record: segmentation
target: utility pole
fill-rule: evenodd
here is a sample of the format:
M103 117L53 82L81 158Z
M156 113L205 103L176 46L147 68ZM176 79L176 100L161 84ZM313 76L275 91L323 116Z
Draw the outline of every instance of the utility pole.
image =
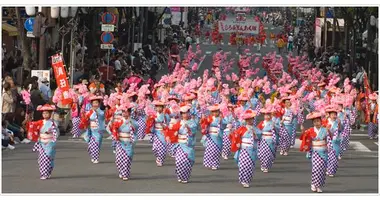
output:
M324 9L324 50L326 53L327 49L327 32L328 28L327 23L327 15L328 9L326 6Z
M334 50L336 46L335 38L336 30L336 20L335 9L336 8L332 7L333 18L333 22L332 29L333 27L332 36L332 43Z
M140 8L139 18L140 16L140 21L139 26L140 30L139 37L139 43L143 43L143 39L144 25L144 18L145 12L144 7L140 7L139 10Z
M37 16L37 20L40 20L41 26L42 24L41 31L42 35L40 36L39 41L39 70L45 70L47 67L47 59L46 44L46 40L45 31L42 31L42 28L47 28L43 26L46 26L45 22L48 17L49 13L48 14L49 9L46 7L42 7L42 12Z

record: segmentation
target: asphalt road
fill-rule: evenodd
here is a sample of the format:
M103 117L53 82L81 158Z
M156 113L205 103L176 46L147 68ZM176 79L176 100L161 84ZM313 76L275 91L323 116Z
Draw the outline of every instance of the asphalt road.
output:
M132 176L128 182L124 182L119 179L114 161L115 157L111 150L111 140L105 140L102 147L99 164L92 164L86 150L86 144L80 140L70 140L61 137L57 145L56 165L51 179L44 181L40 181L37 163L37 154L31 151L33 144L23 145L18 145L16 150L2 152L2 189L3 193L310 193L310 180L311 166L309 160L305 159L305 154L300 152L296 149L292 149L289 156L285 157L278 154L272 169L268 174L262 173L258 167L255 172L254 178L250 189L243 188L238 182L238 168L232 157L226 161L221 161L221 168L215 172L202 167L203 155L203 149L198 142L196 150L196 162L193 168L191 179L189 183L185 185L178 183L174 172L175 168L174 159L168 157L163 167L156 167L150 144L146 141L142 141L137 145L132 166ZM378 167L377 152L368 153L358 152L350 148L340 163L336 178L327 178L326 186L324 192L331 193L378 193ZM259 166L258 160L255 165Z
M45 181L40 181L37 163L37 154L31 151L33 144L23 145L16 145L16 150L2 150L2 193L310 193L310 178L311 168L310 161L305 158L305 154L298 151L299 142L291 151L289 156L285 157L278 155L271 171L267 174L261 173L258 160L256 164L257 166L251 188L243 188L238 182L238 168L231 155L229 160L221 162L221 168L215 172L207 169L202 166L204 148L198 143L201 136L197 135L196 160L192 173L191 180L187 185L178 183L174 172L175 168L174 159L169 157L163 167L156 167L150 144L146 141L139 142L136 148L134 160L132 166L132 177L128 182L124 182L119 179L114 161L115 157L111 149L111 140L104 140L100 156L100 164L91 164L87 151L87 146L82 140L71 140L66 136L61 137L57 145L56 166L53 172L52 179ZM352 135L351 146L340 162L336 178L328 178L323 192L332 193L378 193L378 142L367 139L364 132L360 132L355 130ZM201 44L202 51L207 55L200 68L198 76L202 74L204 69L212 68L212 56L220 46ZM224 40L224 45L220 45L224 51L231 51L231 57L238 58L236 46L228 45L228 35ZM276 49L269 44L262 48L260 54L263 55ZM265 24L267 30L277 33L281 29ZM256 47L251 47L251 53L258 53ZM163 69L158 76L165 74L167 70ZM311 127L310 122L306 122L305 127ZM256 66L261 67L261 61ZM234 71L238 71L237 66Z

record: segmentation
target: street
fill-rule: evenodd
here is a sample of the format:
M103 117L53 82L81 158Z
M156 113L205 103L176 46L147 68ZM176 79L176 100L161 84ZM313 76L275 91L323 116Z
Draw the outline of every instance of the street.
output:
M311 165L305 154L299 151L300 141L297 139L297 143L287 156L280 156L278 150L276 160L271 170L266 174L260 171L260 160L256 161L256 171L250 188L243 188L238 181L238 168L231 154L228 160L222 160L220 169L214 172L203 167L203 158L204 148L200 142L201 135L197 135L196 156L189 183L185 184L178 183L175 173L175 160L168 156L163 167L156 167L155 158L151 150L152 146L147 140L139 141L135 149L131 172L131 177L129 181L123 181L119 179L115 163L115 156L112 152L111 140L104 138L100 155L99 165L91 163L87 150L87 145L83 140L72 139L69 133L57 140L55 166L51 179L42 181L39 174L37 162L37 153L32 152L33 144L18 145L15 150L2 150L2 193L310 193ZM324 193L378 193L378 142L374 140L369 140L366 132L354 130L351 136L351 145L339 162L338 172L334 178L326 177ZM202 76L204 70L212 68L212 55L220 48L227 52L231 52L230 58L238 60L237 47L228 44L229 38L225 35L223 44L217 45L207 44L201 41L201 50L206 57L198 71L197 76ZM250 47L252 53L260 57L270 52L277 51L277 47L270 42L269 32L277 33L282 29L266 23L264 28L267 32L267 44L258 52L257 47ZM168 72L165 68L158 72L157 79ZM264 72L261 61L255 65L261 68L259 75L263 76ZM287 66L287 54L279 55L285 59L283 65ZM311 121L305 121L305 128L311 127ZM234 73L239 72L235 63ZM297 138L300 134L298 129ZM196 49L195 44L192 51Z
M198 139L196 150L196 161L189 184L179 184L176 180L174 159L168 157L163 167L156 167L155 159L151 150L151 145L146 141L138 142L133 160L130 181L124 182L118 178L115 162L115 157L112 152L110 139L103 141L99 164L92 164L87 153L87 144L80 140L70 140L65 135L59 140L56 148L57 152L54 171L51 179L44 181L40 181L37 163L37 153L31 151L32 144L19 146L13 151L3 151L3 164L2 168L3 188L3 193L310 193L310 180L311 166L304 153L299 152L297 146L291 150L289 156L281 156L277 152L277 159L268 174L261 173L258 160L256 164L256 169L251 188L242 188L238 181L238 171L237 166L232 157L228 161L222 160L220 169L216 171L211 171L202 166L204 148L200 144ZM378 149L370 146L371 152L363 152L350 148L339 163L339 168L336 177L327 179L324 192L329 193L378 193Z

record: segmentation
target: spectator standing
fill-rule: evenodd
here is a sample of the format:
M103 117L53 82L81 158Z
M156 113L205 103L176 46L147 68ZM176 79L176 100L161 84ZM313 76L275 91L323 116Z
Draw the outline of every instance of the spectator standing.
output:
M37 82L33 82L32 84L31 91L31 103L33 104L34 108L36 108L40 105L45 105L47 102L43 99L42 94L38 87L38 83ZM37 121L42 119L42 112L34 112L33 120Z
M190 35L187 35L186 40L186 49L188 52L189 46L190 46L192 42L192 37L191 39Z
M14 111L14 103L15 105L14 99L13 99L11 90L10 85L8 82L5 82L3 86L3 91L4 89L2 96L3 101L2 104L2 110L3 118L4 118L10 115L13 115Z
M48 87L49 81L46 79L48 78L44 78L41 82L41 84L39 84L39 88L42 94L43 99L47 102L49 102L51 100L52 96L51 90L49 86Z

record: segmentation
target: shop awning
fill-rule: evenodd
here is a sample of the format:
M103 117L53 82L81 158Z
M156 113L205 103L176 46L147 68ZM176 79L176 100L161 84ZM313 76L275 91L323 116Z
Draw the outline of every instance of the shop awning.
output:
M2 30L6 31L9 35L10 36L16 36L18 35L18 31L16 27L8 24L9 23L2 23Z

